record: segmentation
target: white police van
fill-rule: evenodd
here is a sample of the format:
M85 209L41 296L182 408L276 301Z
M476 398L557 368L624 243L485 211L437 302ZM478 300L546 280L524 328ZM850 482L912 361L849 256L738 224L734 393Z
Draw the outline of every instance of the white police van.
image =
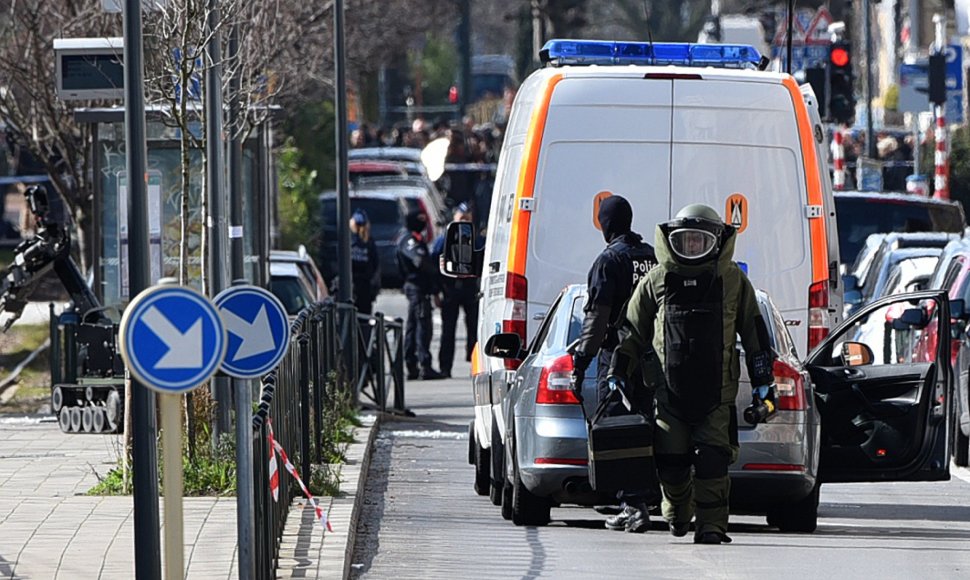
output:
M759 70L766 62L753 47L741 45L554 40L547 43L540 54L548 66L532 74L520 88L512 109L496 177L483 261L479 327L472 371L476 412L468 458L476 464L476 489L485 494L493 436L504 433L499 406L518 362L484 356L480 346L498 332L515 332L528 342L556 294L568 284L585 282L588 267L605 244L594 218L599 201L610 194L624 195L634 207L634 229L652 244L656 224L670 219L680 208L691 203L707 203L739 230L734 259L745 263L754 285L768 292L782 314L803 357L840 321L842 302L835 208L827 167L825 135L811 88L799 86L790 75ZM491 463L499 468L502 453L492 453Z

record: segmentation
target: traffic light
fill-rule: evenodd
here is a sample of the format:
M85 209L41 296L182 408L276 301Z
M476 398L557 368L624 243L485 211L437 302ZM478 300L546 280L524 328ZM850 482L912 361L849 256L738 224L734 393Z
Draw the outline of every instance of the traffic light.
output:
M828 68L828 115L831 120L841 123L851 123L855 114L855 101L853 85L853 65L851 55L851 43L840 41L832 44L829 49Z
M812 88L815 94L818 106L819 114L822 119L827 119L828 115L828 103L826 85L826 68L823 66L816 66L805 69L805 80Z
M937 53L929 55L928 70L928 93L929 101L937 105L943 105L947 102L946 73L946 58L944 53Z

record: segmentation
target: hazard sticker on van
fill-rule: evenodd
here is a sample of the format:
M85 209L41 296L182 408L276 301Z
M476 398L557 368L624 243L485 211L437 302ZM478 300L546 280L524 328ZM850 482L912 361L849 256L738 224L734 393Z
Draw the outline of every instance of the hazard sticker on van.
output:
M748 220L748 201L745 196L740 193L734 193L727 198L725 212L725 222L731 225L740 233L744 232L747 226Z
M603 200L613 195L612 191L605 190L599 192L594 196L593 203L593 211L592 216L594 227L598 230L603 231L598 217L600 205Z

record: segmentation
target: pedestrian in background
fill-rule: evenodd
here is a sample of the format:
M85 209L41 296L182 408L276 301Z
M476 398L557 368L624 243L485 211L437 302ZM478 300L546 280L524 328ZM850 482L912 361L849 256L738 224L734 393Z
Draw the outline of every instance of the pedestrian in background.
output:
M381 286L381 276L379 260L376 244L370 234L370 224L367 214L359 208L352 216L350 222L351 238L351 254L353 293L353 300L358 312L371 315L374 302Z
M441 276L440 281L442 290L441 313L442 325L438 359L441 374L446 377L450 377L454 358L457 322L460 310L464 310L464 318L466 334L465 349L465 360L470 361L477 329L478 317L478 295L480 284L480 278L456 278ZM473 215L467 204L463 203L454 209L453 220L461 222L473 222ZM436 239L431 252L434 262L437 264L443 252L446 233ZM476 249L484 247L484 241L480 236L475 243Z
M408 380L420 379L425 380L439 379L443 376L432 368L432 356L430 352L430 344L432 336L432 297L437 298L439 274L436 261L432 259L423 236L427 226L427 216L418 209L407 213L406 222L407 231L398 244L396 253L399 270L404 283L403 291L408 301L408 309L404 340L405 344L405 359Z
M696 515L694 544L727 544L730 485L728 466L738 459L738 429L735 402L738 389L740 354L736 346L739 335L753 389L773 383L772 363L774 359L766 324L758 307L753 286L733 259L737 230L723 222L713 207L694 203L682 209L672 221L657 226L655 244L659 264L646 275L631 297L608 378L628 383L645 353L656 353L658 368L663 370L656 394L656 425L654 447L663 495L662 510L672 535L679 538L687 534L690 521Z

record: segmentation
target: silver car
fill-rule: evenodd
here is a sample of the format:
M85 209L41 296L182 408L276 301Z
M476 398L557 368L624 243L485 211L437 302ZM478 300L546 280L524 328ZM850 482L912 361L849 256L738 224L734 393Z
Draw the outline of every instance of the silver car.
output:
M742 371L737 402L739 457L729 470L732 481L731 509L735 513L767 514L768 523L785 531L812 532L817 524L820 483L879 481L931 481L949 478L946 443L949 407L945 403L954 389L946 345L914 362L881 362L873 355L906 335L934 324L943 337L949 333L949 305L944 292L923 292L891 296L866 306L826 337L804 362L799 361L785 322L765 293L758 291L757 299L778 358L774 365L777 410L765 422L752 427L743 420L743 411L752 401L747 375ZM520 351L517 334L494 335L485 348L490 357L525 358L502 405L506 426L502 515L518 525L544 525L550 520L550 507L564 503L590 505L611 500L591 491L587 471L587 429L583 408L570 390L571 358L566 349L579 335L586 296L585 286L571 285L560 293L525 353ZM862 342L851 340L859 326L893 306L903 309L897 322L884 326L885 334ZM587 372L583 393L587 415L595 405L595 364Z

